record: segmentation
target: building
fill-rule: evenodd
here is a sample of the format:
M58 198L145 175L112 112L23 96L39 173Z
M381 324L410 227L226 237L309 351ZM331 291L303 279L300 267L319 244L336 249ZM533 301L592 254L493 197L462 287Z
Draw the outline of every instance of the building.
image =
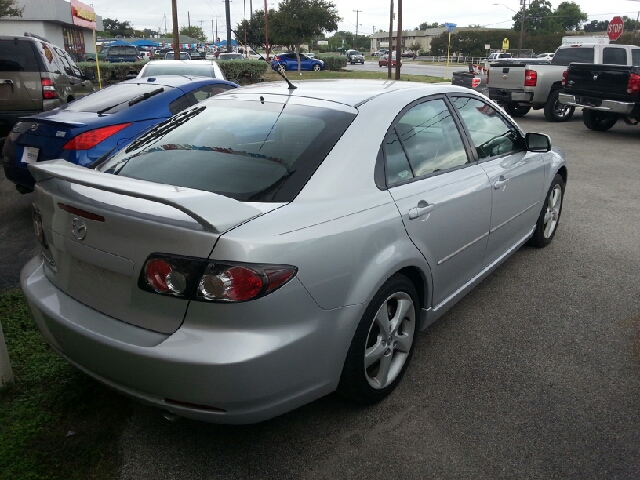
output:
M429 52L431 48L431 43L432 39L439 36L447 31L446 27L439 27L423 30L410 30L402 32L402 51L408 51L410 46L416 44L420 45L420 51ZM389 48L389 33L381 31L370 35L371 49L372 52L377 51L381 48ZM457 33L467 31L486 31L490 30L495 31L497 30L483 27L457 27L454 32ZM391 50L395 50L397 39L397 32L392 32L393 35L392 40Z
M16 0L16 8L23 8L22 17L0 17L0 34L5 35L14 35L21 36L28 32L45 38L54 44L64 49L75 58L80 58L86 53L96 53L93 32L94 30L103 31L102 17L96 15L93 8L76 0L67 1L63 0Z

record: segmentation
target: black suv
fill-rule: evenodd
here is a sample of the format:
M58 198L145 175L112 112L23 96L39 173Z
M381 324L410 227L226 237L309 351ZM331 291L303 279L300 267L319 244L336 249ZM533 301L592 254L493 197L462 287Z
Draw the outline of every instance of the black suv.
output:
M24 36L0 36L0 139L7 135L19 118L50 110L95 91L91 79L86 77L66 51L43 38L28 34Z

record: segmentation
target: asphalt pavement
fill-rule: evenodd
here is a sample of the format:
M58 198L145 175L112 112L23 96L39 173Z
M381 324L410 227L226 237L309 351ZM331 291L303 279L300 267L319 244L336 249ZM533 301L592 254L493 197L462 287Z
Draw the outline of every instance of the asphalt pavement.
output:
M425 479L430 478L519 479L640 479L640 158L640 126L615 125L609 132L591 132L582 124L580 112L572 121L559 124L546 122L540 110L518 120L524 130L547 133L568 156L569 179L560 226L554 241L546 249L522 248L437 322L418 335L415 354L401 385L388 399L372 407L355 406L333 394L281 417L253 426L219 426L184 420L167 422L156 409L137 404L120 440L121 480L170 479ZM0 181L1 289L17 285L18 269L34 250L29 211L30 195L20 196L3 177Z
M440 64L432 65L418 60L416 61L409 58L402 59L401 74L424 75L438 77L451 78L453 71L468 71L468 64L463 64L451 63L448 68ZM372 61L368 60L363 64L347 64L346 70L377 71L385 71L388 67L379 67L378 60ZM395 66L391 71L395 71Z

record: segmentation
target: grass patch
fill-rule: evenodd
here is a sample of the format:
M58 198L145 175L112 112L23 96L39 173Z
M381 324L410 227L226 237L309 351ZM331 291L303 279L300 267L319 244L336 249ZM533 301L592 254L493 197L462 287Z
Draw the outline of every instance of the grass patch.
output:
M0 479L75 479L115 479L119 467L117 445L117 440L132 409L132 402L96 382L66 362L51 349L34 324L22 291L0 293L0 318L13 368L16 383L0 392Z
M380 72L362 71L327 71L313 72L303 71L301 76L297 71L287 71L286 74L289 79L293 81L301 80L324 79L374 79L387 80L387 68L380 68ZM433 77L429 76L401 74L401 81L420 82L426 83L447 82L447 79L440 77ZM282 81L281 76L270 70L264 75L265 81ZM392 78L396 74L392 69Z

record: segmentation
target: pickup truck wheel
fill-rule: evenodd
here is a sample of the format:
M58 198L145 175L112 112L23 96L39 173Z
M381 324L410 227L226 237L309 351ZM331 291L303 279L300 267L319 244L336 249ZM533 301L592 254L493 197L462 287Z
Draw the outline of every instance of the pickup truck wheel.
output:
M583 121L586 126L590 129L596 131L605 131L613 127L617 121L617 117L609 114L587 109L583 109Z
M560 92L559 90L555 90L550 93L544 108L544 115L547 120L553 122L561 122L568 121L572 117L576 107L560 104L558 97Z
M522 117L526 115L530 111L531 107L527 106L522 106L516 103L509 103L505 105L505 109L510 116L514 117Z

